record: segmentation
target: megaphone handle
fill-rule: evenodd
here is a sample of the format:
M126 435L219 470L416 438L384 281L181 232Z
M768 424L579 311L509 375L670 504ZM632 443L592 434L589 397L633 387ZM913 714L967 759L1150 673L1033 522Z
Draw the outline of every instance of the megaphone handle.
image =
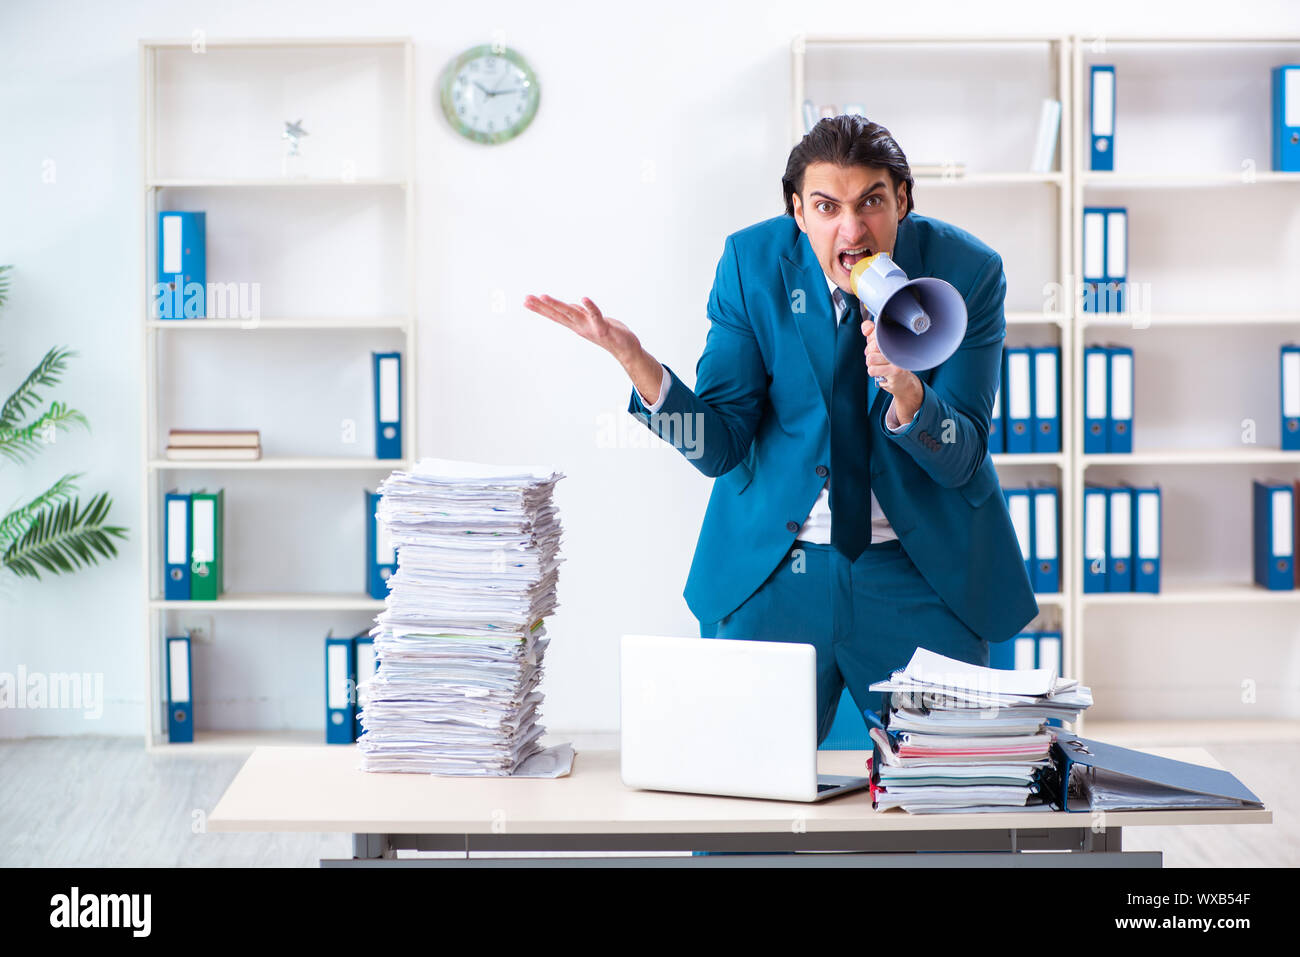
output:
M879 317L867 310L865 310L868 318L874 323L879 324ZM878 386L883 386L885 381L885 376L875 376L874 379Z

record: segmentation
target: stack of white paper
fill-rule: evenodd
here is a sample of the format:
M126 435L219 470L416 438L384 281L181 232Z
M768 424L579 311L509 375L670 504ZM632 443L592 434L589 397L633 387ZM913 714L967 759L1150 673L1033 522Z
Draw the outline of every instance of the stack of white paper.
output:
M547 642L543 619L555 609L561 529L551 497L562 472L424 458L409 472L396 471L379 486L378 516L397 550L398 571L390 578L386 606L372 630L379 665L360 716L362 769L462 775L510 775L542 748L539 742L545 730L538 720L543 696L538 690Z
M891 691L888 730L871 729L881 760L875 806L880 809L900 806L911 813L970 811L1049 810L1042 793L1041 770L1052 765L1048 754L1053 738L1043 727L1049 717L1071 722L1093 702L1090 690L1072 679L1060 678L1053 669L1007 670L980 667L918 648L907 666L885 681L870 684L871 691Z

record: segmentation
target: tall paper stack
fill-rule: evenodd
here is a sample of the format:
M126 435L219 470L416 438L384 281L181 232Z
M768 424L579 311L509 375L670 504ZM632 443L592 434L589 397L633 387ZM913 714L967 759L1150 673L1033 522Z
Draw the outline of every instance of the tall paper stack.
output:
M1073 722L1093 701L1090 688L1056 674L1055 669L1009 670L981 667L918 648L905 668L894 672L889 679L871 684L868 690L892 693L884 727L873 728L873 804L879 811L898 806L910 813L992 812L1014 810L1052 810L1047 779L1053 765L1049 755L1052 737L1044 725L1051 718Z
M492 465L424 458L410 472L396 471L381 484L377 514L397 550L397 571L390 579L386 606L372 631L379 665L360 716L363 733L358 742L363 770L417 772L456 775L511 775L531 756L542 752L539 685L547 640L543 619L555 609L561 529L551 498L561 473L546 469Z

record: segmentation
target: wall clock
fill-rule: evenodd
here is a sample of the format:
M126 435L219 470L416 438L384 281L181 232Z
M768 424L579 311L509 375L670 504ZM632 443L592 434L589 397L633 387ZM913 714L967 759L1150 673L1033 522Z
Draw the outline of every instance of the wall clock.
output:
M450 124L463 136L479 143L494 144L507 141L519 135L532 121L538 108L540 87L535 74L524 58L514 50L499 44L484 44L465 51L447 65L439 81L441 107Z

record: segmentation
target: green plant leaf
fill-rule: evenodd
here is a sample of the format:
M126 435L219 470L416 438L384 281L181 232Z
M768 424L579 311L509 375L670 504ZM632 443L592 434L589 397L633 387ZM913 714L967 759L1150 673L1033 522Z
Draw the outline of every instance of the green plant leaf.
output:
M33 459L46 443L46 435L58 431L69 431L74 423L89 428L88 422L83 414L59 402L53 402L48 410L28 425L17 428L0 427L0 455L18 463Z
M9 545L0 557L0 568L6 568L19 576L40 579L39 568L54 574L70 573L82 567L98 564L99 560L115 557L117 553L112 537L126 539L126 530L121 527L104 525L112 503L107 493L98 493L81 509L78 498L51 505L37 512L20 538Z
M0 429L15 429L26 415L40 405L42 400L36 391L38 387L56 385L65 371L67 360L77 355L75 351L60 347L52 347L28 376L8 398L0 409Z
M77 489L76 481L83 473L65 474L48 489L26 504L13 509L0 520L0 554L24 533L34 516L41 510L53 505L71 500Z

